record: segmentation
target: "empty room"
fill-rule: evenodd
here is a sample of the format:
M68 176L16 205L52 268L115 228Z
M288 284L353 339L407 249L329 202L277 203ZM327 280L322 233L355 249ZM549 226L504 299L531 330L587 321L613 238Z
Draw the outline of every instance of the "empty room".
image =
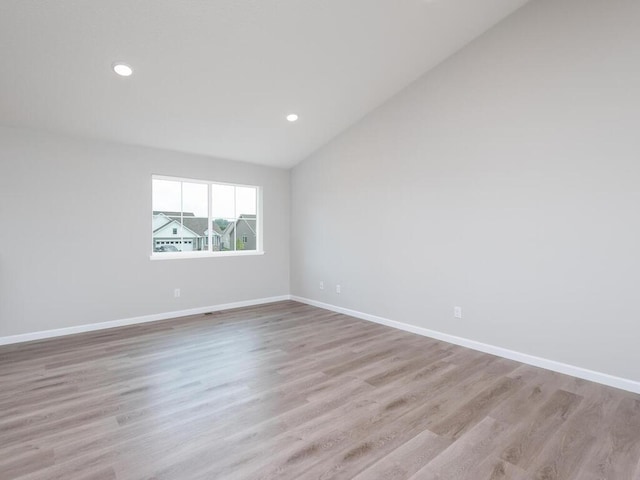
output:
M640 0L0 0L0 345L0 480L378 480L640 480Z

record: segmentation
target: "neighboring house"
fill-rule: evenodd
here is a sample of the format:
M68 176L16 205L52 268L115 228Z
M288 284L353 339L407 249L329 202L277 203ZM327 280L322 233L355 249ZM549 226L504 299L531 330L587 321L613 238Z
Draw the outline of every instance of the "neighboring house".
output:
M256 215L242 214L236 221L229 224L222 234L222 250L256 250L257 246L256 221Z
M160 247L166 245L172 245L181 251L195 251L208 250L208 239L209 231L207 227L208 218L196 217L193 213L185 212L181 216L180 212L153 211L153 246L155 251ZM217 224L212 223L212 243L214 251L221 249L221 244L222 232Z

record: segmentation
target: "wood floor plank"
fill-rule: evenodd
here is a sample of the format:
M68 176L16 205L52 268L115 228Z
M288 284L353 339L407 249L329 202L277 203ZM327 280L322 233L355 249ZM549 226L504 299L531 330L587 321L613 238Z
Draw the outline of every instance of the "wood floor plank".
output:
M634 462L640 457L640 420L640 399L628 398L622 398L619 403L614 414L608 417L602 427L603 431L597 444L594 452L584 464L581 470L580 478L586 480L599 480L603 478L640 478L634 466Z
M424 430L378 460L369 465L353 478L357 480L365 480L373 478L388 480L406 480L426 465L443 451L451 445L451 440L437 435L428 430Z
M17 478L26 474L53 466L55 462L54 453L53 449L41 450L26 454L13 456L9 459L5 459L2 464L1 474L0 478Z
M0 480L168 480L343 479L596 480L640 480L640 396L290 301L269 304L0 347Z
M601 439L598 438L598 433L602 431L603 426L609 433L612 427L611 423L605 424L610 413L614 410L615 404L610 401L615 397L614 392L598 389L592 396L585 398L553 437L549 438L541 454L529 469L539 478L547 480L574 479L582 479L583 466L588 463ZM586 474L591 473L586 469Z
M505 461L494 455L489 455L478 465L473 470L473 478L477 479L496 480L527 480L528 476L525 471Z
M451 412L447 417L429 429L435 433L448 438L456 439L463 435L467 430L486 417L488 412L495 408L496 404L501 404L503 400L521 388L521 384L516 380L511 378L505 377L478 394L456 410Z
M556 433L569 416L578 406L583 397L561 390L556 390L554 394L536 411L531 419L527 418L514 432L510 439L506 442L507 446L501 454L501 458L510 463L527 470L547 443L549 438Z
M424 467L409 478L413 480L446 480L480 480L476 475L476 467L498 449L502 440L508 433L508 425L499 422L487 417L475 426L463 437L455 442Z

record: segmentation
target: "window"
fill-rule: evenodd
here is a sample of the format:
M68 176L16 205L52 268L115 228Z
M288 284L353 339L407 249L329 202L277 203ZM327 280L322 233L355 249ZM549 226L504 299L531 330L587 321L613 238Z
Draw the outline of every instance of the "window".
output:
M262 247L260 209L260 187L253 186L226 184L169 177L152 176L152 257L163 257L168 258L261 253ZM167 249L166 244L175 245L175 249Z

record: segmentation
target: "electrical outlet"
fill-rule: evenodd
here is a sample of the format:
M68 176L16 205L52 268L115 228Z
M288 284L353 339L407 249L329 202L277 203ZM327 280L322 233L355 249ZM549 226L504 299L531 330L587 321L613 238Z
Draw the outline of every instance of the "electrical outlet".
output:
M320 280L319 285L320 290L324 290L324 281L321 281Z
M462 308L459 306L455 306L454 309L454 317L457 318L461 319L462 317Z
M342 285L338 284L336 286L336 293L339 294L341 293L341 286Z
M174 298L179 298L181 296L181 292L180 288L175 288L174 291Z

